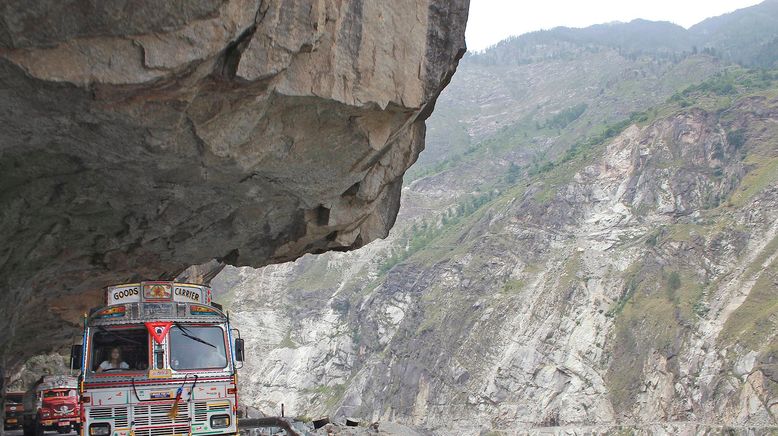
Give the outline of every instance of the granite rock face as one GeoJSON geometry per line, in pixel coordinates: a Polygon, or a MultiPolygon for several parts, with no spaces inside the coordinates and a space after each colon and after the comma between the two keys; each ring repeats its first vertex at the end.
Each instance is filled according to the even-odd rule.
{"type": "Polygon", "coordinates": [[[9,333],[0,342],[6,365],[13,366],[19,359],[71,339],[81,313],[99,301],[97,288],[113,282],[174,276],[190,266],[210,262],[257,266],[294,259],[306,253],[352,249],[388,234],[398,210],[402,176],[424,146],[425,121],[463,53],[468,0],[216,0],[156,2],[140,1],[9,1],[0,6],[0,276],[2,328],[9,333]]]}

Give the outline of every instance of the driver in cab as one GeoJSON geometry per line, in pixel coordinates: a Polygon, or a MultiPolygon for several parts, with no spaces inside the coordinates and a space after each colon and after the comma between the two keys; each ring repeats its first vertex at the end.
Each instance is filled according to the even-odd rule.
{"type": "Polygon", "coordinates": [[[101,363],[97,369],[98,374],[99,373],[112,370],[123,369],[129,369],[129,365],[122,360],[121,351],[120,347],[112,347],[110,353],[110,360],[106,360],[101,363]]]}

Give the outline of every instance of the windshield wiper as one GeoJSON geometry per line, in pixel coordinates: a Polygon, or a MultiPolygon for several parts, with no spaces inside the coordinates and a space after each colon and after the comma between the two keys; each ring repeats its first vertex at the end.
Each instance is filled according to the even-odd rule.
{"type": "Polygon", "coordinates": [[[217,350],[217,347],[209,342],[195,336],[185,327],[178,322],[174,322],[174,325],[179,328],[182,333],[182,335],[197,342],[204,344],[213,348],[217,350]]]}

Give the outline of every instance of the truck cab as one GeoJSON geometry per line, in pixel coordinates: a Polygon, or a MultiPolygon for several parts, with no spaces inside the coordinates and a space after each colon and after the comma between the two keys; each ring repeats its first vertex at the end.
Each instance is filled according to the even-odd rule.
{"type": "Polygon", "coordinates": [[[106,289],[104,306],[93,310],[85,320],[82,346],[75,346],[71,356],[81,369],[81,396],[82,436],[146,436],[235,434],[237,430],[238,395],[237,390],[237,371],[243,362],[243,340],[233,337],[238,331],[231,328],[227,315],[211,299],[211,289],[203,285],[155,281],[111,286],[106,289]]]}
{"type": "Polygon", "coordinates": [[[51,375],[42,377],[24,394],[24,410],[21,420],[25,436],[40,436],[46,431],[56,431],[60,433],[69,433],[73,430],[80,430],[80,414],[78,390],[78,382],[75,377],[64,375],[51,375]]]}
{"type": "Polygon", "coordinates": [[[38,419],[45,430],[56,431],[60,433],[70,433],[73,429],[78,430],[80,423],[80,413],[78,399],[77,387],[75,385],[71,387],[48,389],[41,391],[41,406],[38,412],[39,416],[38,419]]]}
{"type": "Polygon", "coordinates": [[[22,423],[24,407],[23,402],[24,392],[6,392],[5,399],[5,413],[4,430],[11,430],[21,427],[22,423]]]}

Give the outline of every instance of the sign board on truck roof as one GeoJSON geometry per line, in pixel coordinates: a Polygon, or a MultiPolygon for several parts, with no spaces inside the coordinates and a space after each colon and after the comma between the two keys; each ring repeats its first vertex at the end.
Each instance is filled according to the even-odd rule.
{"type": "Polygon", "coordinates": [[[144,282],[140,283],[125,284],[106,287],[105,304],[108,306],[128,303],[147,302],[172,302],[195,303],[208,305],[211,304],[211,289],[207,286],[192,284],[164,282],[144,282]]]}

